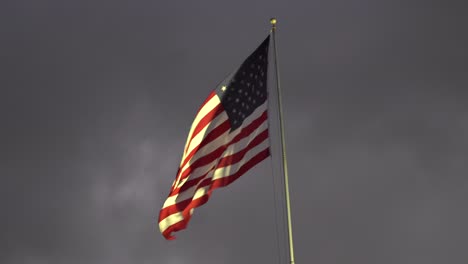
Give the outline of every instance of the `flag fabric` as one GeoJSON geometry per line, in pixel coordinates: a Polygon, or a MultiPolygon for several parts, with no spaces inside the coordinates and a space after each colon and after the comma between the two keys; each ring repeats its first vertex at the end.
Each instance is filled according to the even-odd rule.
{"type": "Polygon", "coordinates": [[[186,143],[179,168],[168,197],[160,211],[159,218],[159,228],[164,237],[169,240],[175,239],[173,233],[186,228],[195,208],[200,206],[207,202],[214,189],[227,186],[270,155],[268,134],[267,107],[268,92],[267,88],[268,54],[270,37],[268,36],[254,52],[243,62],[241,66],[211,92],[200,108],[192,124],[186,143]]]}

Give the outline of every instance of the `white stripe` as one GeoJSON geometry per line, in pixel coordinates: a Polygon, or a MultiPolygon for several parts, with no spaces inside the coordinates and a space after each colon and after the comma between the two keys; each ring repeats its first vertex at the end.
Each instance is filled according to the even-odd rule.
{"type": "MultiPolygon", "coordinates": [[[[211,164],[210,170],[205,178],[210,178],[213,180],[232,175],[238,171],[242,165],[249,161],[253,157],[262,151],[266,149],[269,145],[269,141],[266,139],[258,145],[246,152],[244,157],[238,162],[225,167],[219,168],[213,171],[211,167],[215,165],[220,160],[217,160],[211,164]]],[[[195,196],[193,199],[197,199],[196,195],[197,189],[199,185],[203,180],[201,180],[198,184],[188,189],[181,193],[168,197],[163,205],[163,209],[167,207],[183,201],[193,196],[195,191],[195,196]]],[[[253,137],[245,141],[247,142],[241,142],[245,144],[241,149],[232,148],[230,152],[226,152],[222,155],[225,157],[232,155],[244,149],[253,138],[253,137]]],[[[188,177],[191,179],[195,179],[196,178],[188,177]]],[[[260,131],[263,131],[267,128],[265,128],[260,131]]]]}
{"type": "Polygon", "coordinates": [[[195,200],[203,196],[208,193],[208,192],[210,188],[210,186],[207,186],[197,189],[192,200],[195,200]]]}
{"type": "Polygon", "coordinates": [[[216,128],[227,120],[228,120],[228,116],[226,112],[222,112],[198,133],[191,141],[186,153],[183,156],[181,163],[181,165],[186,158],[188,154],[192,152],[192,150],[196,148],[208,134],[216,128]]]}
{"type": "MultiPolygon", "coordinates": [[[[180,170],[179,175],[177,176],[178,180],[182,174],[183,175],[188,168],[199,159],[207,155],[221,146],[226,144],[239,134],[239,132],[234,132],[230,134],[227,132],[218,140],[216,140],[211,143],[200,149],[184,167],[184,168],[180,170]]],[[[249,143],[251,138],[255,137],[258,133],[262,131],[269,126],[265,120],[258,128],[235,144],[231,144],[225,151],[231,152],[233,153],[238,151],[236,150],[243,149],[249,143]]],[[[190,178],[196,178],[206,173],[209,169],[217,163],[217,159],[212,162],[202,167],[197,168],[190,173],[195,176],[190,176],[177,182],[177,187],[181,186],[190,178]]]]}
{"type": "MultiPolygon", "coordinates": [[[[190,139],[192,136],[194,130],[202,118],[203,118],[220,103],[219,97],[215,94],[209,101],[205,103],[199,111],[194,120],[190,129],[187,139],[184,149],[184,152],[186,148],[187,150],[187,145],[190,141],[190,139]]],[[[185,152],[184,155],[186,154],[185,152]]]]}
{"type": "MultiPolygon", "coordinates": [[[[176,204],[177,202],[181,202],[192,197],[194,192],[195,192],[199,185],[203,180],[202,180],[196,185],[195,185],[181,193],[173,195],[174,196],[169,196],[166,200],[162,208],[164,209],[165,208],[172,205],[176,204]]],[[[207,178],[212,178],[212,176],[214,172],[213,170],[210,170],[208,174],[204,177],[207,178]]]]}
{"type": "MultiPolygon", "coordinates": [[[[159,221],[159,226],[161,233],[162,233],[171,226],[175,224],[184,220],[183,214],[182,212],[178,212],[173,214],[172,214],[163,219],[160,223],[159,221]]],[[[193,215],[194,209],[193,207],[189,212],[190,215],[193,215]]]]}
{"type": "Polygon", "coordinates": [[[269,147],[269,142],[267,137],[262,143],[251,149],[250,149],[240,161],[232,165],[216,169],[213,175],[212,180],[220,179],[221,178],[230,176],[238,172],[241,166],[242,166],[246,163],[256,155],[264,150],[269,147]]]}
{"type": "MultiPolygon", "coordinates": [[[[260,126],[249,135],[238,142],[230,145],[222,154],[223,157],[231,155],[240,151],[246,147],[253,139],[257,135],[263,131],[268,127],[268,124],[265,120],[260,126]]],[[[204,166],[196,168],[189,174],[189,176],[182,180],[178,183],[177,187],[181,187],[186,181],[197,178],[205,174],[215,166],[219,161],[221,157],[216,159],[210,163],[204,166]]],[[[206,153],[202,153],[204,156],[212,151],[206,153]]]]}
{"type": "MultiPolygon", "coordinates": [[[[183,168],[180,169],[179,174],[177,178],[184,173],[185,170],[198,159],[201,158],[215,150],[221,146],[229,142],[236,136],[240,133],[243,127],[247,126],[260,116],[261,116],[266,109],[267,104],[266,102],[260,106],[250,115],[243,121],[243,125],[231,133],[229,130],[222,134],[217,138],[208,144],[199,149],[196,153],[190,160],[190,161],[185,164],[183,168]]],[[[228,116],[224,112],[223,115],[228,116]]],[[[182,160],[181,164],[184,162],[182,160]]]]}
{"type": "Polygon", "coordinates": [[[172,214],[165,218],[161,221],[159,222],[159,226],[161,233],[163,232],[172,225],[181,221],[184,219],[183,215],[181,212],[177,212],[179,213],[172,214]]]}

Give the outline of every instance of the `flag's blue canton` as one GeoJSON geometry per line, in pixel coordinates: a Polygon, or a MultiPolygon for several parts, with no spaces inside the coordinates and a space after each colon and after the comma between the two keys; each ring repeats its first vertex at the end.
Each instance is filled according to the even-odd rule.
{"type": "Polygon", "coordinates": [[[221,102],[229,118],[231,126],[231,132],[241,126],[245,118],[249,116],[255,109],[266,101],[267,97],[267,85],[268,59],[269,37],[267,37],[264,41],[244,62],[239,69],[235,72],[234,76],[223,85],[217,89],[217,95],[221,98],[221,102]]]}

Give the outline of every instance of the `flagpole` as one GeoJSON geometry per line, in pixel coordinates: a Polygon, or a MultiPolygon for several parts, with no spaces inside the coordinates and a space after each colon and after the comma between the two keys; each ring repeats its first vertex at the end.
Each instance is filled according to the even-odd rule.
{"type": "Polygon", "coordinates": [[[278,63],[277,49],[275,33],[276,33],[276,25],[277,21],[276,18],[271,18],[270,21],[272,27],[271,31],[273,40],[274,50],[274,61],[276,72],[276,81],[278,104],[279,116],[280,130],[282,157],[283,167],[285,194],[287,213],[288,236],[289,246],[290,264],[295,264],[294,257],[293,241],[292,228],[291,217],[290,200],[289,193],[288,174],[286,154],[283,119],[282,104],[281,92],[279,72],[278,63]]]}

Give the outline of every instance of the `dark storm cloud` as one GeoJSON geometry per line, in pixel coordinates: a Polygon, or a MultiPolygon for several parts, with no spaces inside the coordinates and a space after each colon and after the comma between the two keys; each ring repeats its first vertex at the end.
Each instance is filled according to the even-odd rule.
{"type": "MultiPolygon", "coordinates": [[[[8,1],[0,9],[1,34],[0,55],[1,178],[0,259],[2,263],[165,263],[278,263],[270,162],[266,162],[226,189],[217,191],[206,205],[198,209],[188,229],[180,233],[176,241],[166,242],[157,229],[156,218],[174,177],[188,129],[197,109],[210,90],[243,60],[267,34],[269,17],[275,15],[279,18],[278,40],[281,77],[284,97],[296,255],[297,263],[462,263],[468,256],[463,246],[468,239],[466,202],[468,190],[466,157],[468,153],[467,60],[464,6],[448,1],[406,2],[405,6],[393,1],[315,1],[308,3],[234,2],[174,3],[110,1],[8,1]]],[[[281,233],[281,247],[286,246],[281,233]]],[[[276,169],[279,158],[273,159],[276,169]]]]}

